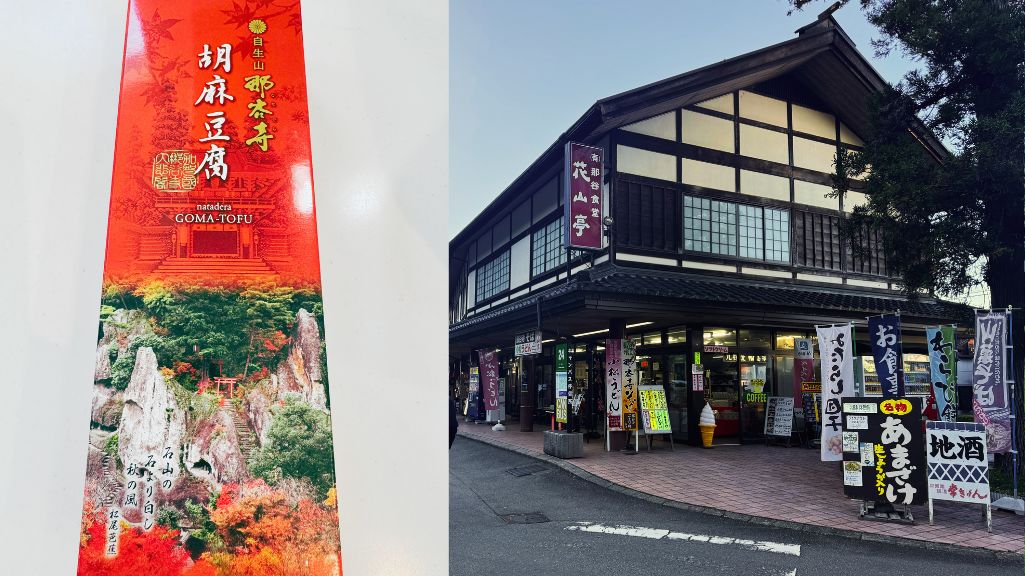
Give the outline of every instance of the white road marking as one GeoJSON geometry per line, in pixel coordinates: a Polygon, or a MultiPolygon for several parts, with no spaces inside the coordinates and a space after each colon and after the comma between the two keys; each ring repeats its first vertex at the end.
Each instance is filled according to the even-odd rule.
{"type": "MultiPolygon", "coordinates": [[[[766,541],[758,541],[729,537],[675,532],[665,529],[620,525],[606,525],[588,522],[579,522],[564,528],[567,530],[641,537],[652,539],[661,539],[700,542],[716,545],[737,545],[751,550],[760,551],[796,556],[800,556],[801,545],[766,541]]],[[[785,575],[783,576],[796,576],[796,569],[785,575]]]]}

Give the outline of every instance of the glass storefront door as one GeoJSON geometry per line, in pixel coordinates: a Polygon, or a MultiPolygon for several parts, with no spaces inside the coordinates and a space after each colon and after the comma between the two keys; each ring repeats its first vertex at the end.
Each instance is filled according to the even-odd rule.
{"type": "Polygon", "coordinates": [[[738,364],[735,357],[725,353],[711,353],[707,352],[702,354],[702,364],[705,374],[705,398],[717,412],[715,438],[738,437],[740,433],[740,405],[738,364]]]}
{"type": "Polygon", "coordinates": [[[767,397],[772,394],[768,377],[767,354],[740,354],[740,383],[742,395],[742,413],[744,437],[754,438],[763,436],[765,412],[767,397]]]}
{"type": "Polygon", "coordinates": [[[678,440],[687,440],[687,395],[688,385],[687,354],[667,355],[668,381],[668,386],[666,386],[668,410],[674,438],[678,440]]]}

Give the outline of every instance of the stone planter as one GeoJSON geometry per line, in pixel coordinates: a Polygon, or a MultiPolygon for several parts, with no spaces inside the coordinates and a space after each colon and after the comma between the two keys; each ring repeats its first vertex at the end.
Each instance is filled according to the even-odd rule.
{"type": "Polygon", "coordinates": [[[583,456],[583,435],[580,433],[573,433],[549,430],[544,432],[544,453],[563,459],[574,458],[578,458],[583,456]]]}

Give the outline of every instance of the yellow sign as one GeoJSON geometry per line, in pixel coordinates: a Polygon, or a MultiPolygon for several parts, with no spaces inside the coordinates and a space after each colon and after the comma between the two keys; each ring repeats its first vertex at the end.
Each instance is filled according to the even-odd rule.
{"type": "Polygon", "coordinates": [[[880,411],[884,414],[904,415],[910,413],[912,410],[912,405],[910,401],[906,399],[892,399],[883,401],[880,405],[880,411]]]}
{"type": "Polygon", "coordinates": [[[562,423],[567,422],[568,399],[564,397],[560,398],[557,398],[555,406],[556,412],[556,421],[562,423]]]}
{"type": "Polygon", "coordinates": [[[672,433],[667,407],[665,391],[661,386],[640,386],[639,394],[642,422],[646,433],[672,433]]]}

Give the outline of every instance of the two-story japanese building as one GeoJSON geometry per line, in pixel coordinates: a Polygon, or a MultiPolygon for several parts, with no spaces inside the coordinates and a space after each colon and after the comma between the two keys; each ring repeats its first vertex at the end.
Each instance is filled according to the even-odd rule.
{"type": "MultiPolygon", "coordinates": [[[[858,355],[870,355],[865,325],[867,315],[901,312],[905,353],[925,353],[924,326],[962,321],[968,309],[924,294],[912,302],[903,296],[898,281],[889,277],[879,235],[870,231],[849,240],[840,234],[841,221],[867,196],[856,188],[841,199],[832,194],[833,163],[838,150],[859,150],[869,129],[868,98],[887,85],[828,13],[784,42],[597,101],[450,242],[450,357],[454,378],[462,382],[479,349],[499,349],[506,386],[506,411],[512,420],[549,422],[544,412],[553,402],[552,344],[566,341],[571,352],[570,382],[578,417],[585,429],[599,424],[604,392],[602,364],[605,338],[626,337],[636,341],[641,383],[665,386],[675,437],[695,440],[698,413],[707,400],[719,411],[717,437],[751,438],[762,433],[764,395],[792,395],[793,338],[815,337],[814,325],[855,322],[858,355]],[[573,254],[569,261],[564,243],[564,146],[570,141],[601,147],[605,150],[604,215],[608,227],[603,251],[573,254]],[[517,359],[512,352],[515,333],[540,328],[545,344],[541,355],[517,359]],[[696,359],[705,372],[705,390],[696,393],[688,383],[696,359]],[[867,250],[851,249],[856,241],[867,250]]],[[[934,136],[921,130],[915,134],[925,153],[940,161],[948,153],[934,136]]]]}

